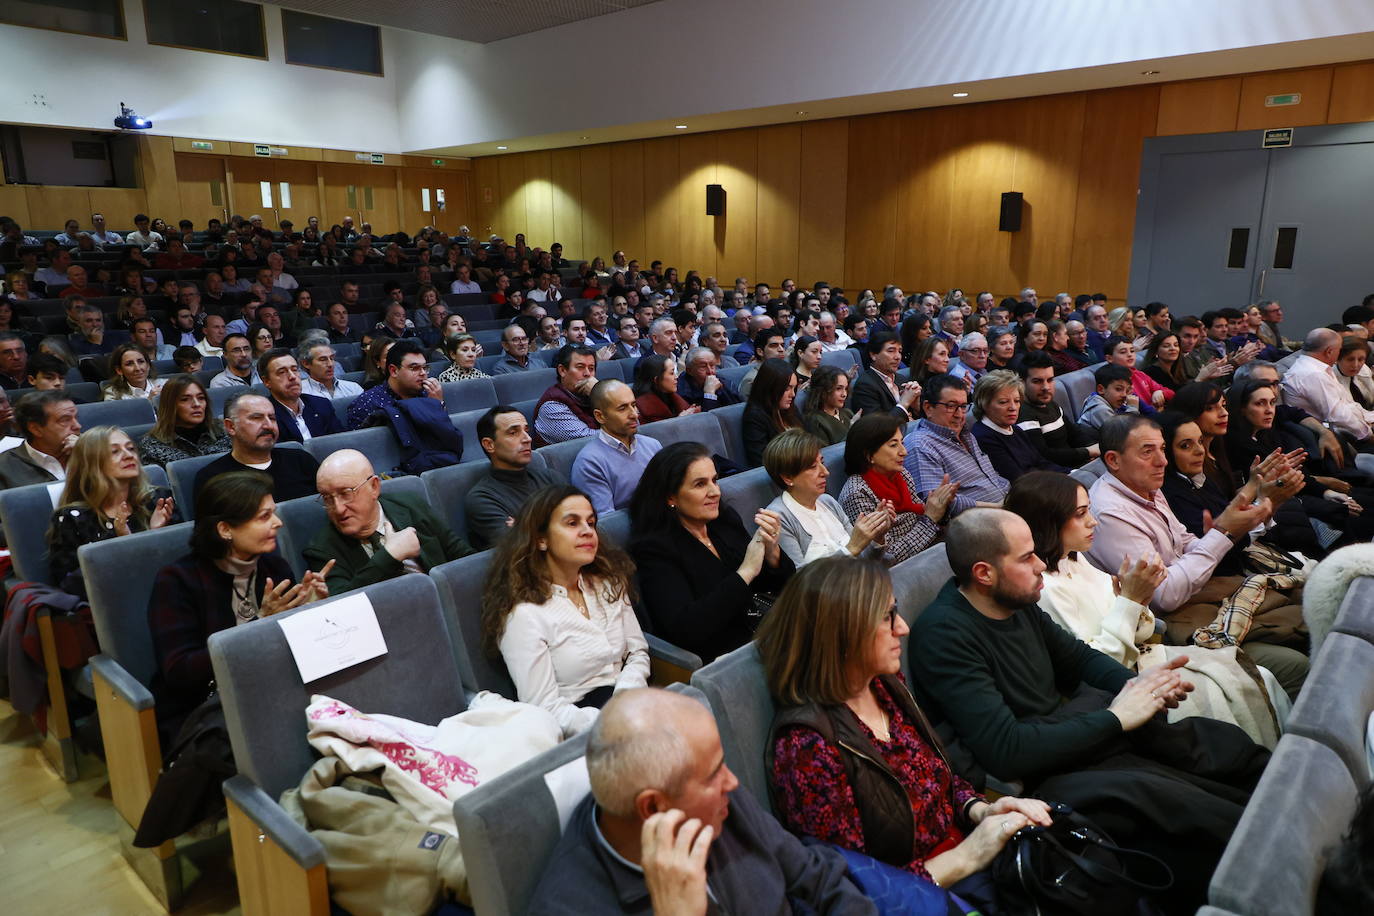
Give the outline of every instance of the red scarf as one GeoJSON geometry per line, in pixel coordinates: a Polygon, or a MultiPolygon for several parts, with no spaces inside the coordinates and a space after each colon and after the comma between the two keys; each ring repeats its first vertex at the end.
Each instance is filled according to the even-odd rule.
{"type": "Polygon", "coordinates": [[[871,467],[861,475],[879,500],[891,500],[897,513],[908,512],[924,514],[924,506],[914,498],[901,472],[887,475],[871,467]]]}

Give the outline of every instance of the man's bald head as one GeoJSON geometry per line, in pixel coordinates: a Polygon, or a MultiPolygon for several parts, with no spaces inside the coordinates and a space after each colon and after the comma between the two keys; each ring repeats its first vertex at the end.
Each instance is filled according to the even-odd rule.
{"type": "Polygon", "coordinates": [[[347,481],[344,485],[351,486],[374,473],[370,460],[360,451],[352,449],[344,449],[331,453],[320,465],[317,472],[317,488],[322,490],[327,485],[335,485],[342,481],[347,481]]]}
{"type": "Polygon", "coordinates": [[[1339,348],[1341,341],[1340,334],[1328,328],[1320,327],[1310,331],[1305,337],[1302,348],[1304,353],[1316,354],[1334,347],[1339,348]]]}
{"type": "Polygon", "coordinates": [[[990,508],[973,508],[961,513],[948,527],[946,538],[947,557],[955,577],[961,586],[968,584],[974,564],[981,561],[996,565],[1009,551],[1010,545],[1007,533],[1008,526],[1014,524],[1026,525],[1019,517],[1006,510],[990,508]]]}
{"type": "Polygon", "coordinates": [[[706,708],[693,699],[658,688],[640,688],[617,692],[601,711],[589,734],[586,757],[592,793],[601,809],[615,816],[629,818],[636,816],[635,800],[643,790],[658,790],[672,797],[679,793],[693,759],[693,751],[687,736],[705,727],[715,732],[714,720],[706,708]]]}
{"type": "Polygon", "coordinates": [[[615,379],[606,379],[597,383],[593,388],[589,397],[593,409],[606,410],[614,399],[620,389],[629,387],[625,382],[615,379]]]}
{"type": "Polygon", "coordinates": [[[749,333],[751,337],[760,331],[770,329],[774,327],[774,321],[772,317],[767,315],[756,315],[749,321],[749,333]]]}
{"type": "Polygon", "coordinates": [[[358,450],[346,449],[331,453],[317,470],[317,488],[331,523],[344,536],[362,539],[369,537],[375,532],[380,522],[379,500],[380,494],[380,482],[368,458],[358,450]]]}

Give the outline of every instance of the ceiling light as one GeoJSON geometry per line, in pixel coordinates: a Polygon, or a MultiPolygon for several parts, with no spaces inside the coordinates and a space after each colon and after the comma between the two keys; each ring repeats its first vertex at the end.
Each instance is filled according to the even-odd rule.
{"type": "Polygon", "coordinates": [[[798,115],[806,115],[808,112],[804,110],[799,110],[795,112],[798,115]]]}
{"type": "Polygon", "coordinates": [[[965,98],[969,96],[969,93],[965,91],[961,91],[959,92],[955,92],[952,94],[954,98],[965,98]]]}
{"type": "Polygon", "coordinates": [[[587,140],[591,139],[590,136],[584,135],[579,138],[583,140],[587,140]]]}
{"type": "Polygon", "coordinates": [[[1155,70],[1145,70],[1140,72],[1142,76],[1148,76],[1159,75],[1161,71],[1155,70]]]}
{"type": "Polygon", "coordinates": [[[687,125],[683,124],[677,124],[676,126],[675,124],[675,129],[684,130],[682,129],[687,129],[687,125]]]}
{"type": "Polygon", "coordinates": [[[497,146],[497,150],[506,150],[509,148],[506,146],[499,146],[501,145],[497,146]]]}

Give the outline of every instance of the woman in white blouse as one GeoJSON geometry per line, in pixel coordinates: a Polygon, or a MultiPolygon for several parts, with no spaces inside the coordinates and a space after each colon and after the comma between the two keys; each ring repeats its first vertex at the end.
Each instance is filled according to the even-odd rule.
{"type": "Polygon", "coordinates": [[[150,364],[144,351],[134,343],[122,343],[115,348],[110,358],[111,378],[103,387],[102,400],[145,399],[155,403],[166,381],[157,379],[155,368],[150,364]]]}
{"type": "Polygon", "coordinates": [[[589,728],[602,707],[616,691],[646,686],[650,668],[647,645],[631,604],[632,560],[617,547],[599,542],[595,513],[586,495],[571,486],[551,486],[538,491],[530,498],[495,551],[485,588],[482,617],[484,648],[490,656],[503,658],[520,700],[553,712],[566,737],[589,728]]]}
{"type": "Polygon", "coordinates": [[[1025,474],[1013,483],[1003,507],[1025,519],[1034,536],[1036,553],[1046,565],[1039,607],[1053,620],[1093,648],[1137,672],[1186,655],[1186,676],[1196,687],[1183,703],[1168,712],[1171,722],[1190,716],[1203,716],[1237,724],[1258,743],[1274,748],[1291,705],[1273,674],[1257,665],[1235,647],[1208,649],[1196,645],[1164,646],[1155,636],[1155,618],[1149,607],[1156,588],[1166,577],[1166,568],[1157,554],[1126,560],[1115,577],[1092,566],[1083,555],[1091,547],[1097,522],[1090,509],[1089,493],[1081,483],[1062,473],[1037,471],[1025,474]]]}
{"type": "Polygon", "coordinates": [[[851,524],[838,501],[826,492],[829,473],[821,457],[821,441],[799,427],[784,431],[769,442],[763,453],[763,464],[770,477],[785,492],[767,507],[782,519],[778,545],[798,569],[819,557],[835,555],[860,556],[873,545],[879,547],[896,514],[888,504],[860,516],[851,524]]]}

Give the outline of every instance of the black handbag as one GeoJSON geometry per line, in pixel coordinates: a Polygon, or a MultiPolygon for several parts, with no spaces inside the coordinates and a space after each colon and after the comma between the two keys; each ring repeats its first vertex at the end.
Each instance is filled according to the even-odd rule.
{"type": "Polygon", "coordinates": [[[1067,805],[1051,804],[1052,826],[1029,825],[1013,835],[991,865],[1002,911],[1008,914],[1084,914],[1150,914],[1159,912],[1149,899],[1168,890],[1173,884],[1173,874],[1167,864],[1151,854],[1118,846],[1107,835],[1067,805]]]}

